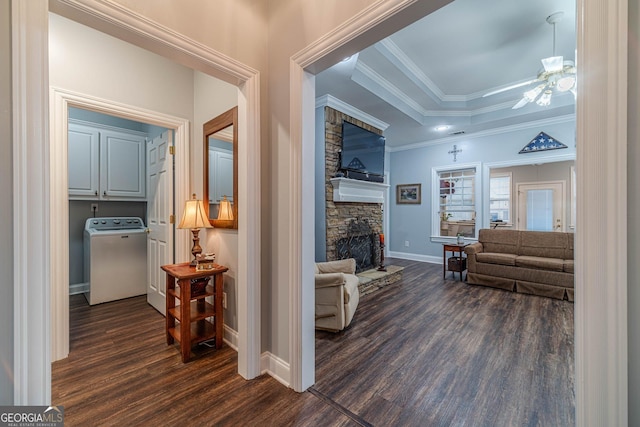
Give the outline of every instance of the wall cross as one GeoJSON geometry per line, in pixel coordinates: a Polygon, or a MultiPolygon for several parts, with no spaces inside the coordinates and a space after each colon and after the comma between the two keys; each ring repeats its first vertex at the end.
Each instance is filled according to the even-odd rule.
{"type": "Polygon", "coordinates": [[[462,149],[458,149],[457,146],[458,145],[453,145],[453,149],[449,151],[448,150],[448,154],[453,154],[453,161],[456,162],[457,160],[457,154],[462,152],[462,149]]]}

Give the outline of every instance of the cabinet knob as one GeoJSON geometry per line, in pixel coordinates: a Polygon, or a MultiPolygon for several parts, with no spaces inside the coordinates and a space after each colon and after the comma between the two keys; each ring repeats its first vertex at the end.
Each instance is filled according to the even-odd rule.
{"type": "Polygon", "coordinates": [[[107,194],[106,189],[104,192],[103,190],[103,195],[106,196],[107,194]]]}
{"type": "Polygon", "coordinates": [[[95,193],[96,197],[98,195],[98,191],[96,189],[95,193]]]}

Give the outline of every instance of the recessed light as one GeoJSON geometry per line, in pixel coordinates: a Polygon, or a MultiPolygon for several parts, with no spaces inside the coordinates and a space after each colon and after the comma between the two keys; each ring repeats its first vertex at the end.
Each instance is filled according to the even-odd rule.
{"type": "Polygon", "coordinates": [[[434,128],[434,130],[439,131],[444,131],[450,128],[450,126],[448,125],[439,125],[434,128]]]}

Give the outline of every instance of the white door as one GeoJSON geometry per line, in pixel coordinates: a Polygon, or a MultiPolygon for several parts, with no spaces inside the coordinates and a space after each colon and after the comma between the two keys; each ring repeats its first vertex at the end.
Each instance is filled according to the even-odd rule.
{"type": "Polygon", "coordinates": [[[174,212],[173,189],[173,157],[170,153],[169,147],[173,144],[171,131],[165,131],[159,136],[147,143],[147,187],[148,191],[147,208],[148,243],[147,259],[148,271],[147,299],[149,304],[165,315],[166,277],[160,266],[173,263],[174,255],[173,247],[174,227],[171,218],[174,212]]]}
{"type": "Polygon", "coordinates": [[[518,184],[517,188],[518,200],[518,229],[522,230],[541,231],[556,231],[560,232],[565,230],[564,220],[565,216],[565,184],[562,180],[555,182],[544,182],[536,183],[518,184]]]}

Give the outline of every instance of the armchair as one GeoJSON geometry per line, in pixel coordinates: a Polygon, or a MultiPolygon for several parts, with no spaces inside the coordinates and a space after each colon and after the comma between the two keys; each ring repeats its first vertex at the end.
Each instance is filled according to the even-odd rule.
{"type": "Polygon", "coordinates": [[[315,329],[327,330],[337,332],[343,329],[349,325],[353,317],[359,301],[358,278],[355,274],[356,263],[353,258],[343,260],[315,263],[315,329]]]}

